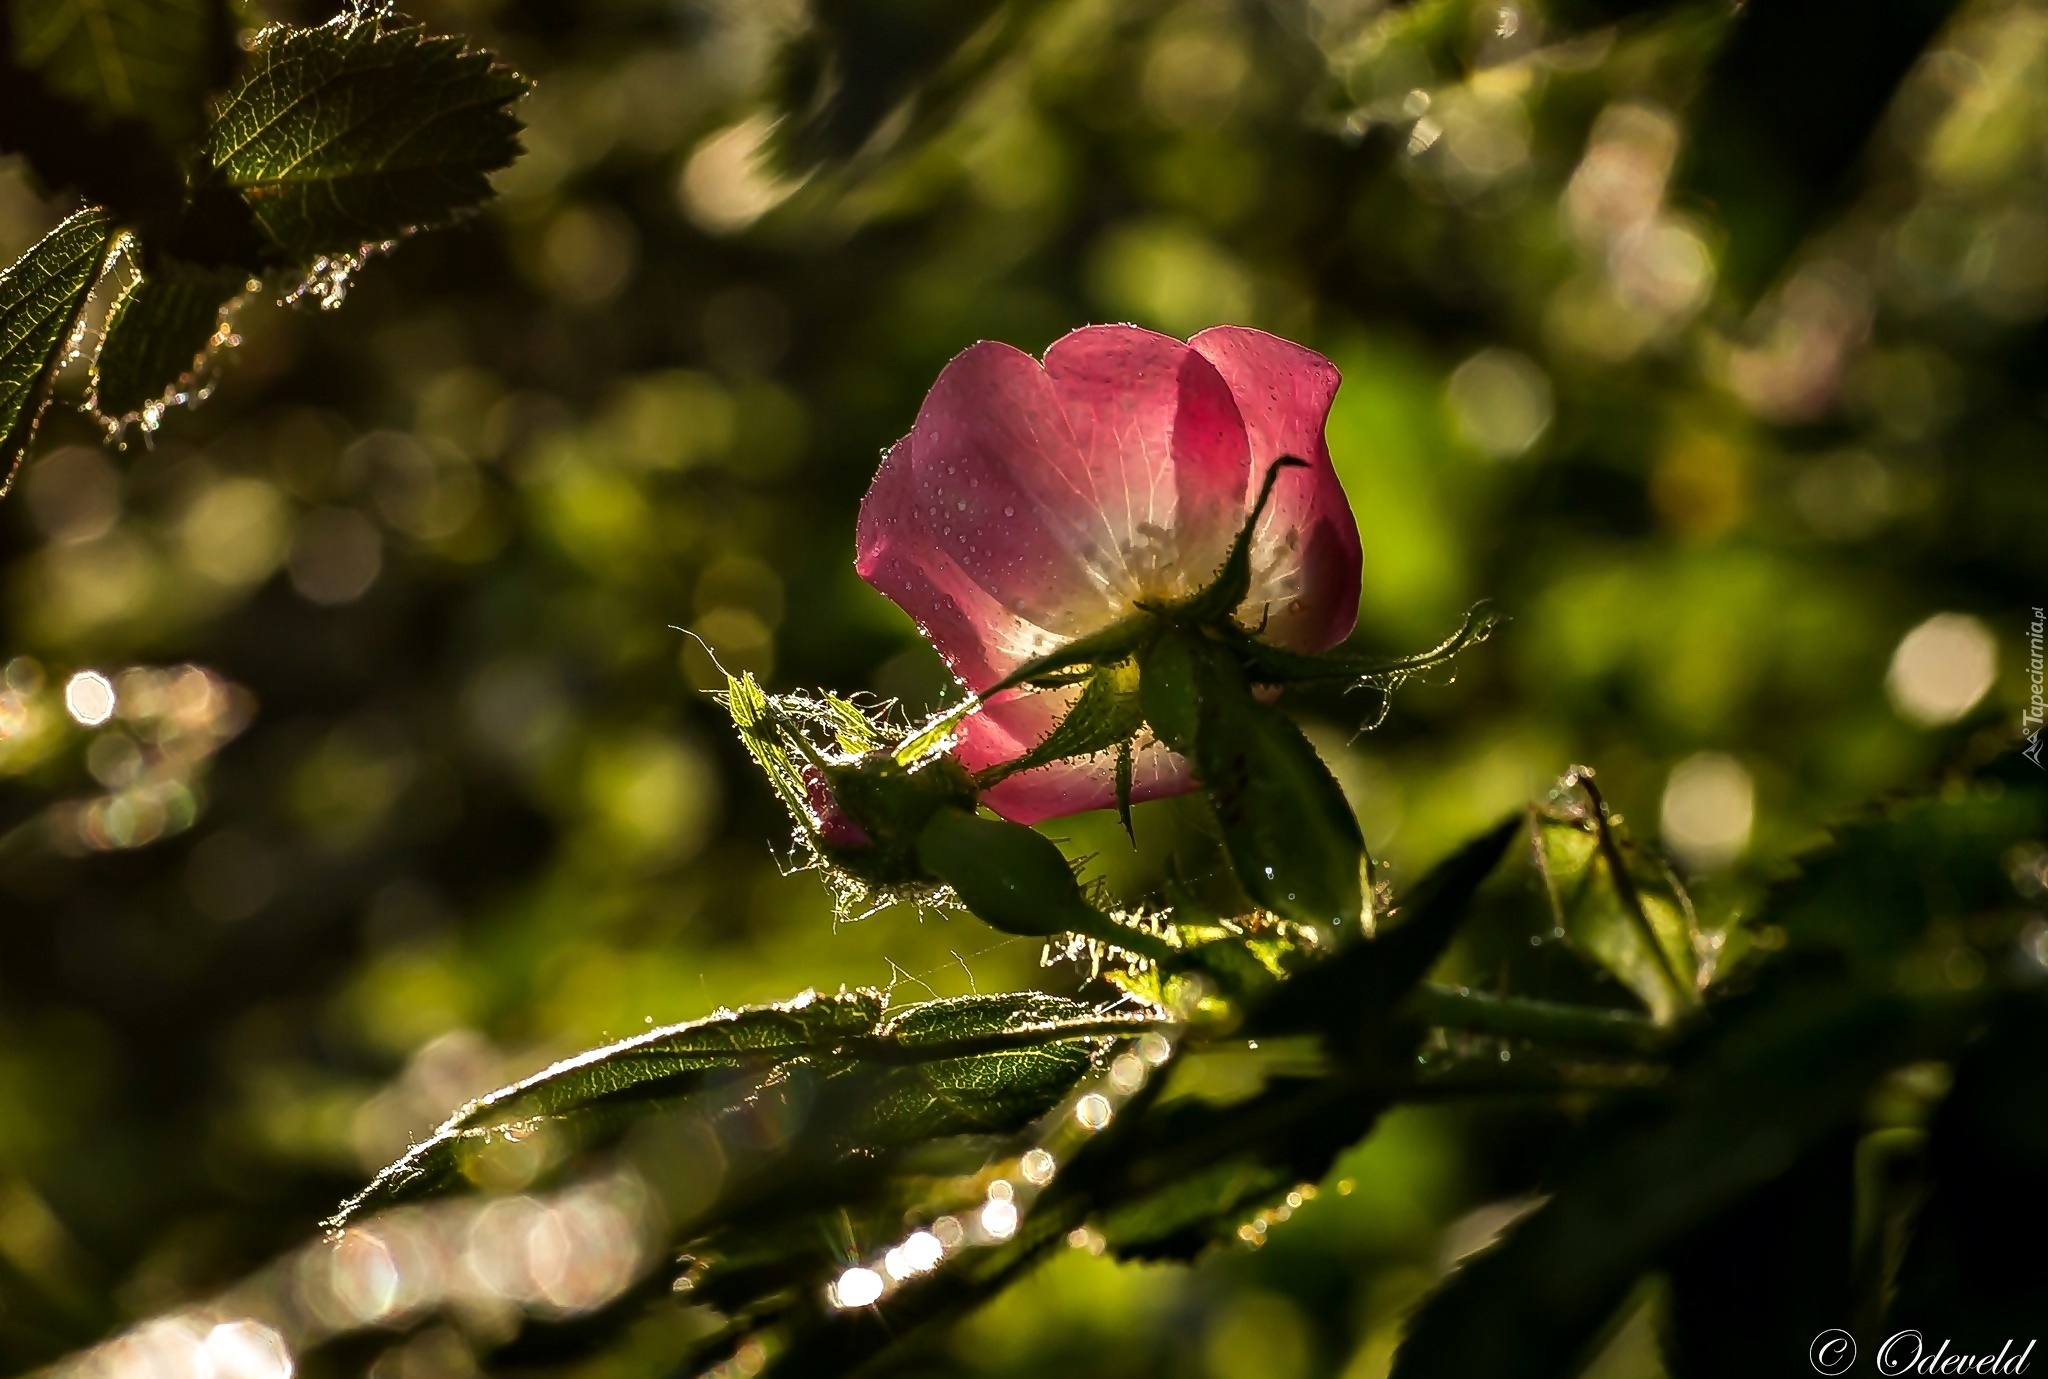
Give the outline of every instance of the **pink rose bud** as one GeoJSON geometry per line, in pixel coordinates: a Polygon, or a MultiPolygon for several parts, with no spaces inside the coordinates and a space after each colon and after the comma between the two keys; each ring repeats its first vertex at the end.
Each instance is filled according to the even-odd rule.
{"type": "Polygon", "coordinates": [[[844,811],[836,797],[831,784],[817,767],[804,763],[801,768],[807,807],[819,841],[830,847],[842,849],[866,848],[873,844],[870,835],[844,811]]]}
{"type": "MultiPolygon", "coordinates": [[[[1226,325],[1183,341],[1131,326],[1091,326],[1067,334],[1038,361],[1008,345],[983,341],[951,360],[928,394],[910,434],[890,449],[860,509],[856,566],[861,575],[911,616],[968,689],[984,691],[1025,661],[1120,621],[1146,602],[1186,598],[1214,580],[1272,462],[1293,455],[1307,464],[1284,471],[1253,537],[1251,591],[1235,615],[1273,644],[1310,653],[1347,638],[1356,620],[1361,553],[1357,526],[1333,468],[1323,431],[1340,376],[1327,358],[1261,331],[1226,325]]],[[[1115,804],[1114,763],[1107,753],[1021,771],[988,789],[982,801],[1011,820],[1027,823],[1115,804]]],[[[1020,757],[1058,724],[1079,691],[1007,691],[963,723],[958,757],[977,771],[1020,757]]],[[[1187,762],[1148,737],[1136,753],[1132,798],[1143,801],[1192,789],[1187,762]]]]}

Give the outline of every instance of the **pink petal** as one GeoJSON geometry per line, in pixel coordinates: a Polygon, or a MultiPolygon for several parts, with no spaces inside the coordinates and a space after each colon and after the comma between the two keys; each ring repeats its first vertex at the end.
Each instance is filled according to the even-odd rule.
{"type": "Polygon", "coordinates": [[[1045,355],[1045,371],[1068,419],[1077,446],[1043,471],[1019,475],[1047,511],[1069,519],[1083,564],[1124,599],[1186,596],[1207,583],[1220,566],[1241,520],[1250,459],[1245,430],[1228,387],[1213,365],[1178,339],[1126,324],[1077,329],[1055,342],[1045,355]]]}
{"type": "Polygon", "coordinates": [[[972,688],[986,688],[1023,661],[1059,645],[1068,639],[1006,608],[926,534],[911,497],[916,481],[908,463],[894,462],[910,441],[906,438],[885,461],[863,503],[856,533],[856,569],[869,583],[906,611],[959,679],[972,688]]]}
{"type": "Polygon", "coordinates": [[[1009,346],[983,341],[950,361],[926,398],[911,433],[891,449],[861,510],[855,567],[924,626],[949,662],[971,662],[970,649],[940,639],[943,622],[920,583],[961,604],[994,604],[1012,624],[1019,621],[1069,639],[1104,625],[1116,615],[1104,592],[1078,560],[1069,518],[1046,510],[1033,494],[1043,474],[1074,464],[1074,442],[1063,411],[1037,361],[1009,346]],[[986,598],[972,599],[962,579],[986,598]],[[923,574],[922,582],[907,578],[906,570],[923,574]]]}
{"type": "MultiPolygon", "coordinates": [[[[1089,758],[1063,760],[1011,776],[983,794],[982,801],[1003,817],[1026,824],[1093,809],[1112,807],[1116,803],[1113,754],[1105,752],[1089,758]]],[[[991,703],[964,723],[957,755],[971,770],[1017,759],[1044,738],[1062,718],[1080,689],[1020,692],[991,703]]],[[[1191,774],[1184,760],[1147,736],[1135,752],[1132,799],[1137,802],[1183,793],[1193,787],[1191,774]]]]}
{"type": "Polygon", "coordinates": [[[1335,473],[1323,431],[1340,378],[1335,366],[1315,352],[1250,327],[1220,326],[1200,333],[1188,343],[1212,362],[1230,387],[1250,440],[1253,498],[1268,465],[1285,454],[1306,460],[1310,468],[1285,472],[1255,535],[1253,598],[1240,615],[1252,622],[1265,615],[1265,639],[1300,650],[1322,650],[1345,640],[1356,623],[1362,551],[1356,522],[1335,473]]]}

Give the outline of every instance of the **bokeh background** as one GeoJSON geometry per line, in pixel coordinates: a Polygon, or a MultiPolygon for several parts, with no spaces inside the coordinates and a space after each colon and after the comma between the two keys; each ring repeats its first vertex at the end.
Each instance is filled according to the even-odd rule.
{"type": "MultiPolygon", "coordinates": [[[[1917,784],[1968,735],[2020,732],[2033,607],[2048,602],[2048,7],[2035,0],[1773,7],[1302,0],[1012,0],[1008,5],[780,0],[420,0],[416,17],[494,48],[534,79],[524,154],[486,215],[370,262],[334,312],[249,301],[214,397],[115,450],[75,416],[52,415],[0,528],[0,1368],[24,1370],[229,1284],[309,1239],[319,1218],[461,1099],[608,1037],[814,986],[875,985],[903,998],[1086,980],[964,917],[898,910],[839,925],[816,877],[784,875],[789,827],[707,696],[719,661],[781,689],[820,685],[933,704],[945,675],[904,618],[852,574],[853,513],[873,469],[948,356],[981,337],[1039,350],[1079,323],[1126,319],[1183,336],[1218,321],[1254,324],[1316,346],[1345,373],[1329,437],[1365,539],[1360,643],[1394,654],[1436,642],[1483,595],[1509,616],[1494,640],[1398,696],[1382,726],[1358,699],[1304,704],[1394,886],[1582,761],[1723,912],[1861,801],[1917,784]]],[[[1397,1113],[1294,1218],[1190,1271],[1065,1254],[926,1359],[933,1373],[1368,1377],[1384,1373],[1403,1310],[1540,1182],[1553,1126],[1522,1114],[1414,1110],[1397,1113]]],[[[1191,822],[1185,801],[1140,807],[1135,852],[1104,816],[1052,826],[1120,894],[1145,897],[1191,822]]],[[[469,1374],[505,1337],[458,1321],[348,1353],[390,1377],[469,1374]]],[[[0,258],[12,259],[72,204],[0,155],[0,258]]],[[[1594,1370],[1612,1379],[1658,1372],[1647,1330],[1624,1326],[1594,1370]]],[[[660,1373],[658,1330],[582,1372],[660,1373]]]]}

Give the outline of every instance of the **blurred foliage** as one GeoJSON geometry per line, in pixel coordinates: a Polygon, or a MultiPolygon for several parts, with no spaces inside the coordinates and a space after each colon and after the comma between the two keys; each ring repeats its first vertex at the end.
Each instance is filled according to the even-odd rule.
{"type": "MultiPolygon", "coordinates": [[[[1784,7],[1258,0],[1067,0],[967,6],[744,0],[434,0],[415,15],[533,76],[524,146],[487,214],[361,269],[340,314],[247,298],[215,397],[120,450],[67,409],[52,410],[0,523],[0,1360],[20,1370],[233,1286],[289,1290],[314,1224],[466,1099],[605,1040],[804,990],[874,987],[893,1005],[1030,986],[1100,998],[1085,963],[1040,968],[1041,944],[905,905],[836,926],[825,888],[779,869],[788,823],[709,697],[725,671],[937,704],[944,674],[908,624],[851,573],[854,506],[944,359],[983,336],[1038,350],[1076,323],[1121,318],[1183,334],[1230,319],[1319,347],[1345,372],[1329,439],[1366,540],[1360,644],[1389,653],[1429,642],[1482,595],[1507,617],[1490,643],[1401,690],[1384,725],[1336,691],[1291,695],[1396,891],[1508,811],[1588,807],[1547,790],[1582,760],[1637,840],[1661,839],[1690,890],[1698,962],[1753,944],[1785,965],[1728,1000],[1744,1017],[1686,1054],[1687,1091],[1582,1117],[1510,1096],[1399,1107],[1299,1191],[1188,1268],[1118,1262],[1092,1235],[907,1359],[922,1372],[1382,1376],[1411,1310],[1455,1262],[1557,1193],[1483,1268],[1552,1281],[1527,1359],[1653,1375],[1660,1328],[1698,1336],[1743,1300],[1723,1226],[1764,1220],[1794,1258],[1853,1239],[1847,1305],[1891,1276],[1901,1309],[1974,1307],[1987,1333],[2039,1316],[2036,1275],[1986,1276],[1985,1215],[2039,1212],[2038,987],[2048,967],[2048,848],[2020,776],[1953,782],[1781,879],[1831,822],[2012,740],[2028,698],[2029,610],[2048,600],[2048,409],[2048,12],[2035,0],[1980,0],[1761,20],[1784,7]],[[1759,1029],[1808,1053],[1789,1106],[1727,1095],[1759,1029]],[[1767,1161],[1713,1154],[1780,1109],[1798,1131],[1767,1161]],[[87,669],[113,689],[112,717],[66,712],[87,669]],[[1961,1032],[1913,1013],[1952,998],[1983,1012],[1961,1032]]],[[[795,1133],[770,1105],[710,1132],[687,1114],[659,1121],[627,1150],[675,1172],[581,1183],[538,1213],[522,1160],[499,1166],[495,1215],[408,1206],[379,1250],[453,1262],[535,1232],[578,1232],[612,1274],[465,1273],[453,1320],[361,1336],[306,1357],[307,1372],[468,1373],[478,1365],[660,1374],[711,1324],[659,1269],[623,1337],[594,1359],[576,1321],[654,1248],[619,1222],[702,1209],[726,1171],[795,1133]]],[[[1477,898],[1440,978],[1629,1005],[1526,872],[1477,898]]],[[[46,175],[50,143],[82,169],[122,169],[119,110],[50,129],[1,85],[0,259],[11,263],[97,189],[46,175]]],[[[1222,848],[1194,799],[1138,806],[1134,849],[1108,811],[1051,828],[1127,904],[1216,885],[1222,848]]],[[[1186,1066],[1196,1108],[1266,1094],[1266,1061],[1218,1051],[1186,1066]]],[[[1440,1293],[1415,1334],[1477,1347],[1508,1325],[1463,1286],[1440,1293]]],[[[800,1248],[849,1261],[907,1224],[850,1219],[831,1240],[799,1216],[800,1248]]],[[[403,1298],[351,1294],[329,1322],[403,1312],[403,1298]]],[[[329,18],[283,2],[227,26],[329,18]]],[[[19,65],[40,3],[0,26],[19,65]]],[[[60,404],[87,389],[76,364],[54,379],[60,404]]]]}

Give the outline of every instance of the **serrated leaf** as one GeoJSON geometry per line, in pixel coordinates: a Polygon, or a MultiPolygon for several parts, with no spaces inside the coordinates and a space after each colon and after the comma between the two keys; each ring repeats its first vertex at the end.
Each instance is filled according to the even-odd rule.
{"type": "Polygon", "coordinates": [[[1194,747],[1197,776],[1214,811],[1240,884],[1264,909],[1299,922],[1315,924],[1357,923],[1362,917],[1364,845],[1357,821],[1330,771],[1300,730],[1281,712],[1257,700],[1226,656],[1214,652],[1195,657],[1197,724],[1194,747]]]}
{"type": "Polygon", "coordinates": [[[205,142],[209,182],[234,189],[246,200],[262,232],[286,255],[303,263],[323,254],[346,253],[423,228],[441,225],[489,198],[488,176],[517,157],[519,124],[507,107],[528,89],[527,80],[453,38],[430,35],[420,28],[385,28],[376,13],[358,7],[313,30],[274,27],[259,37],[252,74],[216,108],[205,142]]]}
{"type": "Polygon", "coordinates": [[[701,1088],[712,1073],[781,1061],[831,1049],[844,1040],[871,1032],[880,1019],[882,1002],[876,993],[862,991],[732,1012],[654,1031],[565,1060],[520,1082],[481,1097],[455,1112],[434,1134],[377,1175],[364,1191],[337,1211],[334,1223],[442,1188],[460,1176],[465,1152],[486,1147],[509,1131],[523,1135],[542,1124],[595,1115],[609,1103],[639,1103],[651,1112],[701,1088]]]}
{"type": "Polygon", "coordinates": [[[853,1142],[886,1143],[1011,1127],[1041,1112],[1087,1070],[1101,1043],[1151,1023],[1141,1014],[1106,1014],[1081,1003],[1036,994],[961,997],[911,1007],[885,1020],[880,993],[861,990],[739,1010],[660,1029],[571,1058],[460,1108],[434,1134],[387,1168],[336,1213],[333,1224],[449,1186],[461,1177],[468,1157],[511,1139],[547,1132],[571,1150],[634,1119],[663,1112],[719,1083],[743,1093],[799,1066],[827,1079],[866,1072],[836,1096],[840,1133],[853,1142]]]}
{"type": "Polygon", "coordinates": [[[72,215],[0,275],[0,477],[0,496],[5,494],[32,437],[90,291],[100,277],[117,236],[111,214],[91,206],[72,215]]]}
{"type": "Polygon", "coordinates": [[[1583,1363],[1588,1345],[1634,1285],[1718,1216],[1781,1180],[1807,1153],[1856,1124],[1870,1087],[1894,1066],[1938,1051],[1954,1031],[1922,1020],[1904,1001],[1843,987],[1830,975],[1789,972],[1749,996],[1723,1004],[1718,1021],[1681,1051],[1666,1091],[1653,1102],[1625,1102],[1606,1111],[1550,1201],[1520,1224],[1503,1243],[1463,1265],[1418,1312],[1394,1361],[1393,1379],[1484,1374],[1502,1379],[1563,1379],[1583,1363]]]}
{"type": "Polygon", "coordinates": [[[214,67],[212,48],[227,38],[227,23],[216,0],[17,0],[10,6],[16,63],[39,73],[49,90],[108,120],[132,117],[145,121],[167,144],[195,133],[203,116],[202,102],[214,67]]]}
{"type": "Polygon", "coordinates": [[[1532,810],[1531,827],[1536,863],[1551,904],[1554,921],[1574,950],[1593,960],[1637,996],[1655,1019],[1664,1024],[1699,1006],[1697,928],[1689,900],[1670,870],[1644,854],[1592,813],[1575,809],[1557,812],[1532,810]]]}
{"type": "Polygon", "coordinates": [[[1776,887],[1764,909],[1795,947],[1836,951],[1858,965],[1886,972],[1937,929],[1959,927],[1973,915],[2012,901],[2013,893],[2005,859],[2011,847],[2048,837],[2048,776],[2013,752],[1963,787],[1936,797],[1923,797],[1855,821],[1839,829],[1832,844],[1805,860],[1798,874],[1776,887]]]}
{"type": "Polygon", "coordinates": [[[200,386],[212,357],[220,324],[246,285],[246,275],[232,270],[203,269],[167,262],[149,270],[124,293],[109,314],[93,372],[92,405],[104,420],[120,423],[188,397],[200,386]]]}

